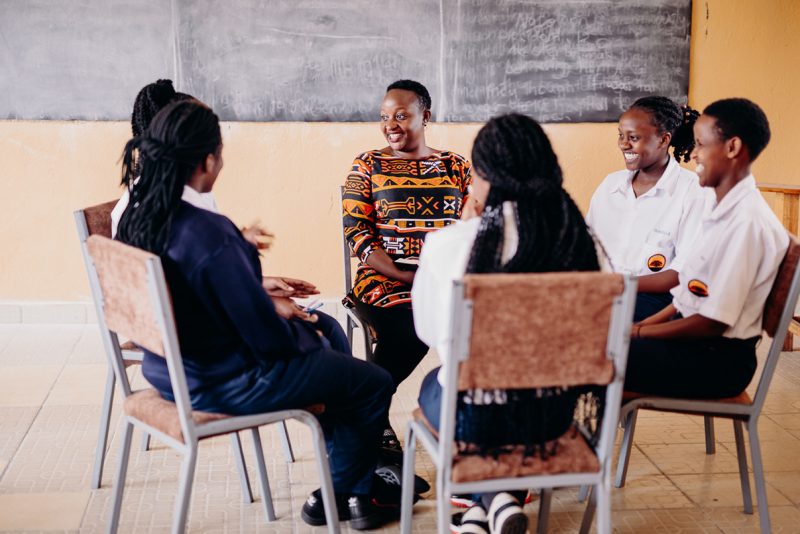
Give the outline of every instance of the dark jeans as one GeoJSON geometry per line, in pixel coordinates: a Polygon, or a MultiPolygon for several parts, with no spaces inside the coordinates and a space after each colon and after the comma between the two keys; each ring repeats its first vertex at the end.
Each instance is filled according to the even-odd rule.
{"type": "Polygon", "coordinates": [[[666,293],[638,293],[637,295],[633,319],[634,323],[642,320],[660,311],[672,303],[673,296],[668,292],[666,293]]]}
{"type": "Polygon", "coordinates": [[[755,351],[758,337],[745,340],[720,337],[704,339],[631,339],[624,389],[640,393],[673,397],[714,399],[737,396],[749,385],[757,366],[755,351]]]}
{"type": "Polygon", "coordinates": [[[316,329],[320,331],[329,342],[333,350],[347,354],[351,353],[351,349],[347,339],[346,334],[337,320],[323,312],[317,311],[313,314],[317,315],[318,319],[314,325],[316,329]]]}
{"type": "MultiPolygon", "coordinates": [[[[437,377],[440,367],[438,367],[428,373],[423,380],[420,391],[418,401],[420,408],[425,416],[430,425],[438,430],[441,422],[440,415],[442,392],[443,391],[437,377]]],[[[492,500],[497,494],[497,492],[482,494],[475,494],[470,497],[474,501],[480,501],[484,509],[488,510],[492,500]]],[[[527,495],[527,491],[508,491],[522,506],[527,495]]]]}
{"type": "Polygon", "coordinates": [[[417,337],[414,326],[412,310],[408,308],[393,307],[385,308],[369,305],[354,299],[358,315],[375,329],[377,340],[373,362],[390,372],[396,387],[407,378],[428,352],[429,347],[417,337]]]}
{"type": "Polygon", "coordinates": [[[195,409],[240,415],[304,407],[319,403],[325,404],[325,411],[319,418],[326,440],[335,492],[351,494],[369,494],[378,453],[377,443],[388,415],[389,404],[395,388],[389,373],[374,364],[353,358],[348,349],[346,353],[323,349],[299,357],[276,361],[271,367],[267,365],[259,366],[213,389],[194,396],[191,401],[195,409]]]}

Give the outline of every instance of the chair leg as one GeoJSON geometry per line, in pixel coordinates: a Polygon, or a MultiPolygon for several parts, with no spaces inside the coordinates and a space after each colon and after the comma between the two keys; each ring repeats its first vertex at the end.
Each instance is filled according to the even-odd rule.
{"type": "Polygon", "coordinates": [[[448,534],[450,531],[450,514],[449,485],[445,483],[445,480],[443,475],[444,471],[440,469],[437,472],[437,524],[439,534],[448,534]]]}
{"type": "Polygon", "coordinates": [[[348,343],[352,350],[353,344],[353,334],[355,326],[353,319],[348,315],[346,319],[346,335],[348,343]]]}
{"type": "Polygon", "coordinates": [[[121,452],[116,477],[114,483],[111,516],[109,520],[107,531],[108,534],[114,534],[117,532],[126,477],[130,454],[131,443],[132,439],[133,425],[126,420],[125,421],[121,441],[121,452]]]}
{"type": "Polygon", "coordinates": [[[268,474],[263,454],[262,444],[258,428],[253,428],[252,433],[258,473],[259,473],[259,480],[266,518],[269,522],[274,521],[276,517],[268,478],[268,474]]]}
{"type": "Polygon", "coordinates": [[[328,530],[330,534],[338,534],[340,530],[339,520],[336,505],[335,495],[330,472],[330,468],[326,445],[321,427],[315,418],[309,414],[309,419],[304,421],[310,428],[312,435],[312,441],[315,451],[315,455],[319,471],[321,492],[322,496],[328,530]]]}
{"type": "Polygon", "coordinates": [[[586,502],[585,501],[589,494],[590,488],[591,487],[587,485],[583,485],[579,487],[578,499],[577,497],[578,503],[582,502],[586,502]]]}
{"type": "Polygon", "coordinates": [[[628,467],[632,446],[638,412],[638,410],[633,410],[627,417],[624,426],[624,432],[617,468],[615,486],[619,488],[624,486],[626,479],[628,467]]]}
{"type": "Polygon", "coordinates": [[[743,421],[734,419],[733,422],[736,447],[743,501],[744,512],[747,514],[753,514],[753,508],[747,464],[747,456],[743,434],[743,421]]]}
{"type": "Polygon", "coordinates": [[[172,530],[172,534],[182,534],[185,532],[189,506],[190,502],[197,457],[197,443],[194,443],[186,452],[181,465],[178,494],[176,499],[172,530]]]}
{"type": "Polygon", "coordinates": [[[546,534],[548,527],[553,488],[543,488],[540,495],[539,512],[537,520],[537,534],[546,534]]]}
{"type": "Polygon", "coordinates": [[[714,424],[714,420],[712,416],[704,416],[704,426],[705,434],[706,450],[706,454],[710,455],[715,454],[715,439],[714,424]]]}
{"type": "Polygon", "coordinates": [[[285,420],[279,422],[279,429],[284,456],[287,463],[294,463],[295,459],[291,442],[289,437],[287,425],[285,420]]]}
{"type": "Polygon", "coordinates": [[[148,433],[144,432],[142,435],[141,443],[140,447],[142,452],[143,451],[148,451],[150,448],[150,436],[148,433]]]}
{"type": "Polygon", "coordinates": [[[748,435],[750,444],[756,490],[756,495],[759,513],[760,528],[762,533],[771,533],[769,513],[761,452],[756,423],[753,419],[748,422],[748,435]]]}
{"type": "Polygon", "coordinates": [[[414,432],[413,425],[409,425],[406,436],[401,487],[401,513],[400,524],[401,534],[411,534],[412,530],[413,500],[413,492],[415,468],[416,436],[414,432]]]}
{"type": "Polygon", "coordinates": [[[231,451],[235,460],[242,490],[243,498],[244,502],[248,504],[254,502],[248,473],[247,471],[240,437],[237,431],[230,434],[231,440],[231,451]]]}
{"type": "Polygon", "coordinates": [[[373,362],[374,360],[373,340],[371,335],[369,332],[369,326],[364,322],[362,330],[365,348],[365,357],[367,361],[373,362]]]}
{"type": "Polygon", "coordinates": [[[588,494],[588,502],[583,516],[581,525],[579,530],[579,534],[589,534],[594,517],[597,504],[596,499],[596,491],[592,491],[592,487],[589,487],[588,494]]]}
{"type": "Polygon", "coordinates": [[[113,400],[114,396],[115,380],[114,372],[109,364],[102,406],[100,422],[95,454],[95,459],[91,482],[91,489],[96,489],[100,488],[102,481],[102,476],[106,452],[113,400]]]}
{"type": "Polygon", "coordinates": [[[595,487],[597,495],[596,503],[597,505],[597,523],[596,528],[597,534],[611,534],[611,514],[610,491],[610,484],[602,482],[595,487]]]}

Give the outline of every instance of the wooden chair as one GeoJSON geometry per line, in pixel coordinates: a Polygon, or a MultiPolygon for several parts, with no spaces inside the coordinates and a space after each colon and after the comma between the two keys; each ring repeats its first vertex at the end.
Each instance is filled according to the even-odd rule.
{"type": "MultiPolygon", "coordinates": [[[[788,230],[790,234],[797,235],[799,230],[798,225],[798,221],[800,218],[800,186],[796,185],[763,183],[758,185],[758,189],[763,193],[774,195],[779,199],[780,208],[778,215],[784,227],[788,230]]],[[[783,348],[784,351],[792,351],[794,347],[793,340],[793,336],[800,336],[800,322],[795,315],[789,325],[789,331],[786,336],[783,348]]]]}
{"type": "Polygon", "coordinates": [[[417,442],[421,443],[431,456],[437,470],[437,517],[439,533],[449,531],[449,495],[457,493],[477,493],[535,488],[544,489],[540,504],[539,531],[545,531],[549,510],[550,488],[585,484],[594,486],[599,501],[598,533],[611,532],[610,501],[611,458],[623,386],[630,328],[636,291],[635,279],[616,274],[587,273],[468,275],[454,284],[451,305],[450,363],[446,369],[438,433],[422,418],[419,410],[408,428],[403,469],[401,531],[405,534],[411,533],[413,477],[417,442]],[[588,384],[606,386],[604,407],[597,446],[593,448],[580,433],[571,430],[558,439],[559,452],[543,461],[539,456],[525,458],[520,450],[499,457],[459,456],[454,445],[457,393],[469,389],[509,389],[563,386],[576,387],[588,384]]]}
{"type": "MultiPolygon", "coordinates": [[[[101,416],[91,483],[91,489],[98,489],[102,483],[102,477],[108,442],[108,435],[116,380],[111,361],[114,354],[114,348],[112,338],[102,319],[102,289],[93,282],[96,278],[93,265],[86,252],[85,243],[90,235],[98,235],[111,238],[111,213],[117,201],[112,201],[78,210],[74,214],[80,244],[94,302],[102,340],[109,363],[101,412],[101,416]]],[[[245,502],[253,502],[253,498],[240,441],[238,434],[231,434],[232,450],[237,464],[245,502]]],[[[118,347],[121,351],[125,367],[141,364],[142,358],[142,351],[132,343],[126,342],[118,347]]],[[[294,458],[285,423],[282,422],[280,430],[283,448],[287,462],[293,462],[294,458]]],[[[145,434],[143,440],[143,450],[148,449],[149,435],[145,434]]]]}
{"type": "Polygon", "coordinates": [[[624,397],[627,402],[622,407],[620,417],[624,424],[624,434],[619,457],[615,486],[622,487],[625,483],[638,411],[643,409],[703,416],[706,421],[706,439],[713,439],[713,425],[710,437],[708,421],[713,417],[730,418],[733,422],[745,514],[753,514],[753,509],[743,431],[744,424],[748,431],[759,512],[761,530],[764,534],[770,532],[770,525],[765,482],[758,433],[758,420],[772,379],[775,371],[789,325],[792,320],[800,291],[800,270],[797,265],[800,260],[800,241],[790,233],[790,244],[765,305],[763,320],[763,331],[773,339],[753,399],[745,392],[734,398],[714,400],[683,399],[645,396],[626,391],[624,397]]]}
{"type": "Polygon", "coordinates": [[[172,448],[183,456],[178,494],[172,528],[173,533],[184,532],[199,443],[203,439],[250,429],[252,433],[263,501],[267,520],[272,521],[275,517],[258,427],[293,419],[309,427],[316,454],[329,531],[333,533],[340,531],[323,432],[315,416],[304,410],[287,410],[242,416],[192,411],[168,290],[160,260],[154,255],[119,242],[95,235],[88,238],[85,245],[87,255],[94,268],[90,271],[102,295],[100,319],[110,334],[113,358],[111,362],[124,399],[124,425],[121,441],[121,452],[114,490],[113,506],[108,528],[109,533],[117,532],[134,425],[172,448]],[[153,388],[134,392],[128,380],[118,340],[118,335],[124,335],[155,354],[163,355],[167,362],[175,402],[165,401],[153,388]]]}

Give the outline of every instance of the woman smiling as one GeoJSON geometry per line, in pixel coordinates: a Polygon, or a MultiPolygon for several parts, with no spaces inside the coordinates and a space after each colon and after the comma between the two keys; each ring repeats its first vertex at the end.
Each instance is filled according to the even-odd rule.
{"type": "MultiPolygon", "coordinates": [[[[425,234],[456,222],[461,214],[470,181],[470,163],[460,155],[431,148],[426,144],[425,129],[431,117],[431,98],[424,85],[410,80],[401,80],[390,84],[380,107],[380,129],[388,144],[383,148],[362,153],[355,160],[346,180],[343,201],[344,234],[360,262],[353,287],[346,301],[375,331],[378,339],[373,361],[390,372],[397,386],[414,370],[429,348],[416,336],[411,308],[411,287],[425,234]]],[[[390,454],[399,452],[399,442],[387,422],[383,445],[390,454]]]]}

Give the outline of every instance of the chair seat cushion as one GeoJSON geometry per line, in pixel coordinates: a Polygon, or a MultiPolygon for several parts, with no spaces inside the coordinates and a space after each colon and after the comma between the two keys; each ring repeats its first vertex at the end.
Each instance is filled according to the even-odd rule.
{"type": "MultiPolygon", "coordinates": [[[[734,397],[718,399],[696,399],[699,400],[735,404],[748,405],[752,404],[752,400],[749,394],[745,391],[734,397]]],[[[669,397],[662,397],[655,395],[646,394],[630,391],[623,391],[623,404],[635,400],[642,398],[671,398],[669,397]]]]}
{"type": "MultiPolygon", "coordinates": [[[[566,473],[582,473],[599,472],[600,465],[596,454],[581,435],[570,430],[557,439],[557,454],[544,460],[539,455],[525,456],[523,446],[519,446],[511,452],[499,455],[498,458],[473,455],[456,455],[453,460],[452,477],[454,482],[466,482],[490,479],[566,473]]],[[[413,418],[423,424],[437,437],[437,433],[427,420],[419,408],[413,411],[413,418]]]]}
{"type": "MultiPolygon", "coordinates": [[[[136,392],[126,398],[124,402],[124,410],[126,414],[139,420],[155,428],[178,441],[183,442],[182,432],[177,407],[174,403],[162,398],[157,390],[151,388],[136,392]]],[[[195,423],[199,425],[231,417],[230,415],[197,411],[192,411],[192,417],[195,423]]]]}
{"type": "MultiPolygon", "coordinates": [[[[178,441],[183,442],[182,432],[176,404],[161,397],[157,390],[151,388],[135,392],[125,399],[123,407],[126,414],[139,420],[157,429],[178,441]]],[[[192,411],[192,417],[196,425],[200,425],[232,417],[231,415],[198,411],[192,411]]],[[[315,415],[323,414],[326,408],[324,404],[318,403],[309,406],[303,409],[315,415]]]]}

